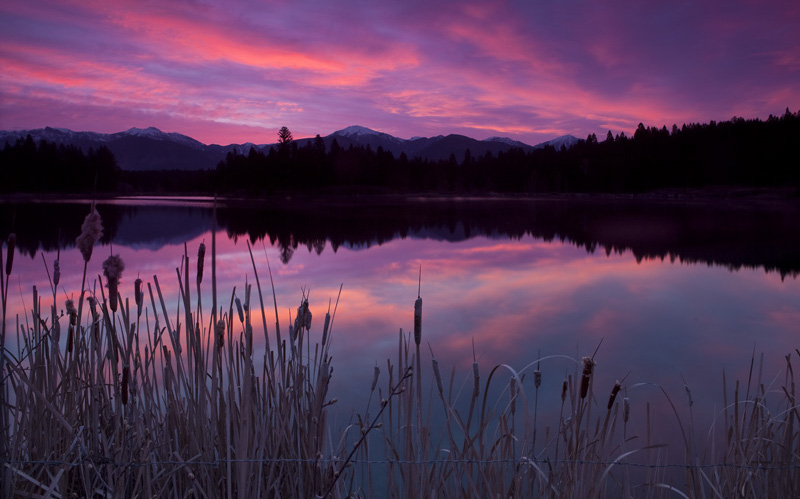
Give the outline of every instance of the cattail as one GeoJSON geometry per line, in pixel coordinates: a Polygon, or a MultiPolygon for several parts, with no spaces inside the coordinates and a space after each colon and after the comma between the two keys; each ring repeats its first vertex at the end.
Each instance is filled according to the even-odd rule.
{"type": "Polygon", "coordinates": [[[312,318],[312,312],[311,314],[309,307],[308,302],[309,301],[305,300],[303,305],[304,311],[304,326],[309,332],[311,328],[312,318]]]}
{"type": "Polygon", "coordinates": [[[15,233],[11,233],[8,237],[7,244],[7,257],[5,269],[6,276],[10,276],[13,264],[14,251],[16,243],[17,238],[15,233]]]}
{"type": "Polygon", "coordinates": [[[327,311],[325,317],[324,321],[322,339],[320,344],[324,346],[326,344],[328,332],[330,324],[330,320],[331,320],[329,311],[328,313],[327,311]]]}
{"type": "Polygon", "coordinates": [[[628,397],[624,397],[623,400],[623,420],[626,424],[628,422],[630,410],[630,402],[628,397]]]}
{"type": "Polygon", "coordinates": [[[84,220],[81,229],[81,233],[76,239],[76,244],[81,252],[85,262],[89,261],[91,257],[94,244],[102,237],[103,233],[102,221],[100,215],[93,206],[91,210],[84,220]]]}
{"type": "Polygon", "coordinates": [[[252,344],[253,332],[252,325],[248,323],[246,326],[245,334],[247,346],[247,352],[252,352],[252,344]]]}
{"type": "Polygon", "coordinates": [[[561,399],[562,403],[564,403],[566,396],[568,388],[568,380],[564,379],[562,384],[561,399]]]}
{"type": "Polygon", "coordinates": [[[68,329],[67,341],[66,346],[66,351],[71,354],[73,347],[73,341],[74,327],[70,325],[68,329]]]}
{"type": "Polygon", "coordinates": [[[197,266],[197,282],[198,286],[202,282],[205,250],[205,244],[201,242],[198,249],[197,266]]]}
{"type": "Polygon", "coordinates": [[[123,366],[121,389],[121,400],[123,405],[127,405],[128,400],[129,384],[129,369],[126,365],[124,368],[123,366]]]}
{"type": "Polygon", "coordinates": [[[97,299],[93,296],[88,296],[87,300],[90,306],[90,310],[92,315],[93,321],[93,330],[96,340],[99,335],[99,313],[97,310],[97,299]]]}
{"type": "Polygon", "coordinates": [[[73,300],[67,299],[65,305],[66,309],[69,316],[69,323],[67,339],[66,350],[68,353],[72,353],[74,339],[75,329],[77,322],[77,309],[75,308],[73,300]]]}
{"type": "Polygon", "coordinates": [[[109,292],[109,305],[113,313],[116,312],[117,308],[118,294],[118,287],[121,274],[125,267],[124,263],[119,255],[111,255],[102,263],[104,274],[108,281],[107,285],[109,292]]]}
{"type": "Polygon", "coordinates": [[[610,410],[612,407],[616,397],[621,387],[621,382],[618,380],[616,380],[611,392],[609,400],[607,405],[607,409],[610,410]]]}
{"type": "Polygon", "coordinates": [[[60,266],[59,259],[55,259],[53,269],[54,269],[53,276],[53,282],[54,286],[58,286],[58,285],[60,281],[60,266]]]}
{"type": "Polygon", "coordinates": [[[242,305],[241,300],[237,297],[236,296],[235,301],[235,302],[237,309],[240,322],[244,323],[244,317],[242,305]]]}
{"type": "Polygon", "coordinates": [[[419,346],[421,341],[421,323],[422,303],[422,299],[418,296],[415,302],[414,311],[414,339],[417,346],[419,346]]]}
{"type": "Polygon", "coordinates": [[[70,325],[75,326],[77,323],[77,310],[72,299],[68,299],[65,304],[66,310],[70,320],[70,325]]]}
{"type": "Polygon", "coordinates": [[[144,296],[142,288],[142,281],[139,277],[135,281],[135,300],[137,307],[137,316],[140,316],[142,311],[143,301],[144,296]]]}
{"type": "Polygon", "coordinates": [[[225,322],[223,319],[217,321],[215,330],[216,332],[216,337],[218,344],[218,348],[222,348],[224,344],[225,322]]]}
{"type": "Polygon", "coordinates": [[[374,368],[374,373],[373,380],[372,382],[370,391],[374,391],[376,387],[379,378],[380,372],[380,368],[376,365],[374,368]]]}
{"type": "Polygon", "coordinates": [[[585,398],[588,392],[589,385],[594,366],[595,364],[592,358],[588,357],[583,357],[582,361],[583,365],[582,377],[581,381],[580,392],[580,396],[582,399],[585,398]]]}
{"type": "Polygon", "coordinates": [[[432,365],[435,378],[438,390],[441,396],[443,397],[443,385],[439,368],[439,364],[435,357],[432,361],[432,365]]]}
{"type": "Polygon", "coordinates": [[[538,389],[541,385],[542,380],[542,376],[541,371],[537,369],[538,370],[534,370],[534,380],[535,388],[537,388],[538,389]]]}
{"type": "Polygon", "coordinates": [[[691,391],[688,385],[684,385],[685,390],[688,398],[690,408],[693,404],[693,401],[691,391]]]}
{"type": "Polygon", "coordinates": [[[473,398],[478,398],[480,391],[480,382],[479,367],[477,362],[473,362],[473,398]]]}

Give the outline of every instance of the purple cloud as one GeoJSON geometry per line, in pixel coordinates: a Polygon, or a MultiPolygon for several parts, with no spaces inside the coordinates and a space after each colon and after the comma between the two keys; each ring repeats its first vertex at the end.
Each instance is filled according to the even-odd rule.
{"type": "Polygon", "coordinates": [[[436,2],[391,4],[354,2],[300,3],[142,3],[62,2],[34,1],[0,6],[0,47],[2,108],[0,129],[52,126],[111,132],[134,126],[154,126],[191,135],[206,143],[267,142],[281,125],[288,125],[297,137],[324,134],[357,123],[401,136],[460,133],[478,138],[503,134],[532,144],[567,132],[581,136],[610,130],[630,133],[639,122],[657,126],[727,119],[734,115],[765,118],[800,103],[800,9],[795,2],[694,4],[686,2],[616,6],[586,2],[549,4],[436,2]]]}

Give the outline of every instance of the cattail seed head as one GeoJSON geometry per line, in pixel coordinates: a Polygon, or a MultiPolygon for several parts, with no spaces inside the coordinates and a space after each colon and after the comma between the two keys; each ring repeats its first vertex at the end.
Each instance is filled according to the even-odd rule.
{"type": "Polygon", "coordinates": [[[73,341],[74,327],[70,325],[68,329],[67,341],[66,346],[66,351],[71,354],[73,347],[73,341]]]}
{"type": "Polygon", "coordinates": [[[135,285],[135,300],[137,307],[137,316],[140,316],[141,314],[143,303],[143,299],[144,297],[142,287],[142,280],[139,278],[137,278],[134,283],[135,285]]]}
{"type": "Polygon", "coordinates": [[[414,337],[416,345],[419,346],[421,341],[421,321],[422,305],[422,301],[421,297],[418,297],[415,302],[414,309],[414,337]]]}
{"type": "Polygon", "coordinates": [[[541,385],[542,380],[542,376],[541,371],[537,369],[538,370],[534,370],[534,383],[536,388],[538,389],[541,385]]]}
{"type": "Polygon", "coordinates": [[[218,347],[221,349],[224,343],[225,327],[225,321],[222,319],[218,319],[215,330],[216,334],[216,339],[218,343],[218,347]]]}
{"type": "Polygon", "coordinates": [[[595,363],[592,358],[587,356],[582,358],[583,368],[580,390],[580,396],[582,399],[585,398],[588,392],[589,385],[595,363]]]}
{"type": "Polygon", "coordinates": [[[13,265],[14,249],[15,249],[17,237],[15,233],[11,233],[8,237],[7,242],[7,257],[6,261],[5,270],[6,276],[10,275],[13,265]]]}
{"type": "Polygon", "coordinates": [[[562,404],[565,400],[568,388],[568,380],[564,379],[562,385],[561,398],[562,404]]]}
{"type": "Polygon", "coordinates": [[[55,259],[53,268],[54,268],[53,278],[53,282],[54,286],[58,286],[58,285],[60,281],[60,264],[58,259],[55,259]]]}
{"type": "Polygon", "coordinates": [[[117,308],[119,279],[125,267],[124,262],[119,255],[110,255],[103,263],[102,267],[107,280],[107,285],[109,292],[109,305],[113,313],[116,312],[117,308]]]}
{"type": "Polygon", "coordinates": [[[244,323],[244,317],[242,305],[241,300],[237,297],[236,296],[235,301],[240,322],[244,323]]]}
{"type": "Polygon", "coordinates": [[[203,275],[204,260],[205,250],[205,244],[201,242],[198,249],[197,266],[197,282],[198,286],[202,281],[203,275]]]}
{"type": "Polygon", "coordinates": [[[611,392],[609,400],[607,405],[607,409],[610,410],[612,407],[614,403],[616,397],[621,387],[621,382],[618,380],[616,380],[611,392]]]}
{"type": "Polygon", "coordinates": [[[68,316],[69,314],[70,325],[77,325],[77,310],[72,299],[67,299],[65,305],[66,309],[68,316]]]}
{"type": "Polygon", "coordinates": [[[84,220],[81,229],[81,233],[76,239],[76,244],[81,252],[85,262],[89,261],[91,257],[94,244],[102,237],[103,233],[102,221],[100,215],[93,206],[91,210],[84,220]]]}
{"type": "Polygon", "coordinates": [[[121,394],[121,400],[123,405],[127,405],[128,400],[129,384],[129,367],[125,366],[122,373],[121,394]]]}
{"type": "Polygon", "coordinates": [[[630,410],[630,402],[628,397],[624,397],[623,400],[623,420],[626,424],[628,422],[630,410]]]}

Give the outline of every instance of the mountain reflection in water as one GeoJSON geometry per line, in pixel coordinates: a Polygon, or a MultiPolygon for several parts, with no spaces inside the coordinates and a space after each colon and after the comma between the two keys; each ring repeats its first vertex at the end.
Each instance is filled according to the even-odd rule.
{"type": "MultiPolygon", "coordinates": [[[[795,278],[800,271],[800,209],[796,203],[772,203],[752,201],[713,201],[679,202],[632,200],[578,199],[504,200],[453,200],[413,199],[375,202],[284,200],[267,203],[219,202],[216,224],[234,240],[245,237],[254,242],[265,239],[280,249],[281,261],[286,265],[301,246],[320,254],[328,244],[335,253],[339,247],[360,248],[407,237],[456,242],[479,236],[502,239],[518,239],[527,235],[547,241],[561,240],[591,252],[620,253],[630,251],[638,261],[656,259],[724,266],[730,269],[761,268],[795,278]]],[[[211,229],[213,212],[210,202],[182,205],[174,201],[133,204],[99,201],[98,206],[106,230],[102,242],[154,249],[189,240],[211,229]]],[[[73,246],[90,202],[0,204],[0,237],[6,238],[11,231],[17,234],[19,251],[33,257],[38,250],[50,251],[73,246]]]]}

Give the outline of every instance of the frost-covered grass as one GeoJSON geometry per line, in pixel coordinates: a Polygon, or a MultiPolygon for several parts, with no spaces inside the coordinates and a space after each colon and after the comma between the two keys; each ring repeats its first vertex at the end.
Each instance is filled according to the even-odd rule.
{"type": "MultiPolygon", "coordinates": [[[[52,286],[47,297],[32,289],[32,308],[19,317],[6,318],[9,278],[13,270],[13,240],[0,253],[2,304],[2,390],[0,450],[3,497],[694,497],[797,497],[800,492],[800,426],[791,356],[786,356],[783,376],[766,383],[754,361],[745,385],[722,386],[722,409],[710,428],[694,428],[690,391],[676,403],[664,390],[662,399],[679,427],[677,439],[658,432],[651,409],[631,412],[626,379],[607,387],[596,387],[594,355],[574,360],[573,373],[542,372],[550,357],[534,359],[526,366],[496,365],[484,371],[476,360],[470,373],[442,372],[434,348],[424,344],[420,298],[415,304],[415,331],[399,334],[397,356],[376,367],[364,407],[345,428],[332,428],[327,417],[335,400],[329,390],[332,368],[330,348],[338,297],[322,319],[312,320],[306,294],[301,292],[297,314],[286,329],[279,326],[275,296],[258,274],[271,276],[267,261],[258,263],[251,253],[254,279],[227,303],[217,304],[215,246],[211,241],[211,284],[204,277],[205,245],[193,263],[187,249],[178,269],[179,297],[164,297],[157,277],[150,282],[136,281],[129,294],[114,283],[125,270],[122,260],[107,261],[104,275],[84,282],[76,303],[60,303],[56,289],[62,269],[44,267],[52,286]],[[564,379],[560,392],[541,389],[542,377],[564,379]],[[204,308],[199,290],[210,287],[212,303],[204,308]],[[262,351],[254,350],[254,329],[264,335],[262,351]],[[179,302],[178,311],[170,314],[165,303],[179,302]],[[545,403],[558,412],[538,410],[545,403]],[[16,351],[6,350],[13,336],[16,351]]],[[[87,263],[100,232],[88,216],[79,246],[87,263]]]]}

